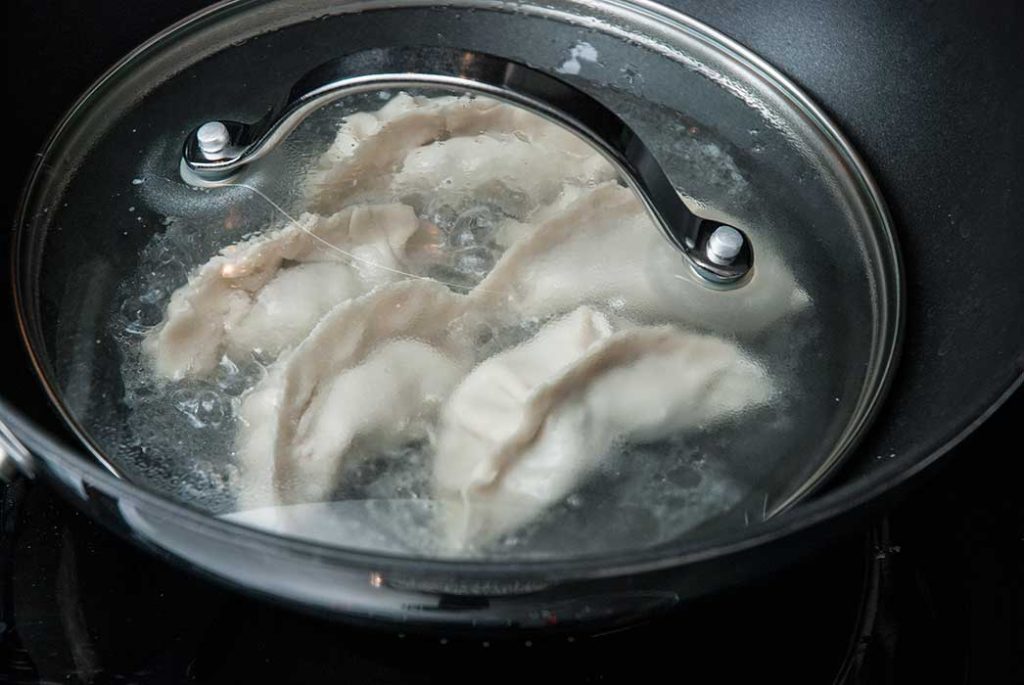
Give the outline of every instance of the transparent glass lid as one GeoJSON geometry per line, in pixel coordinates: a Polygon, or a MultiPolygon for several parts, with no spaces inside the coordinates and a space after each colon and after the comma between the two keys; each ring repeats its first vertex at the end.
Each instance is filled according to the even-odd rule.
{"type": "MultiPolygon", "coordinates": [[[[662,23],[628,5],[471,3],[441,7],[353,2],[314,20],[302,11],[255,4],[230,20],[181,29],[159,54],[130,59],[71,121],[60,166],[47,179],[28,237],[38,246],[23,267],[37,282],[38,348],[66,411],[92,450],[120,477],[229,520],[327,544],[418,557],[563,558],[616,553],[755,524],[805,495],[852,446],[881,392],[897,334],[896,258],[881,206],[866,175],[825,122],[815,120],[765,74],[694,28],[662,23]],[[708,283],[664,236],[644,203],[599,148],[531,109],[447,88],[381,87],[313,108],[265,156],[214,187],[196,188],[179,173],[183,144],[203,121],[259,122],[309,71],[346,50],[424,44],[480,51],[521,63],[569,83],[619,116],[649,148],[689,208],[707,219],[738,227],[754,248],[754,270],[735,288],[708,283]]],[[[222,130],[204,131],[214,150],[222,130]]]]}

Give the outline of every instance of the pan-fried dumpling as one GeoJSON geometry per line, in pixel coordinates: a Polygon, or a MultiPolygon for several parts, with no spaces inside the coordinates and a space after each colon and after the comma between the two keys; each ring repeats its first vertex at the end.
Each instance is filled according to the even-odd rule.
{"type": "Polygon", "coordinates": [[[411,208],[403,205],[357,206],[324,218],[309,214],[283,228],[228,247],[200,268],[187,284],[173,293],[161,324],[147,335],[143,345],[158,376],[174,379],[205,375],[214,369],[224,354],[237,361],[257,350],[270,357],[276,357],[282,350],[299,342],[330,307],[368,291],[371,287],[396,280],[417,256],[416,251],[428,241],[429,226],[422,225],[411,208]]]}
{"type": "Polygon", "coordinates": [[[535,225],[518,224],[507,232],[519,235],[470,296],[484,311],[502,310],[507,317],[544,317],[565,312],[582,303],[598,304],[645,323],[679,323],[723,333],[760,330],[783,315],[806,305],[806,296],[783,266],[767,252],[761,252],[751,282],[734,291],[708,288],[690,269],[682,256],[662,235],[632,191],[613,182],[570,196],[576,199],[535,225]]]}
{"type": "Polygon", "coordinates": [[[609,319],[584,306],[564,318],[548,324],[532,339],[477,366],[453,392],[442,412],[433,473],[437,497],[446,503],[445,534],[454,550],[474,549],[533,520],[554,503],[567,495],[622,442],[659,440],[708,421],[720,420],[768,399],[770,389],[763,372],[728,342],[667,327],[635,327],[613,332],[609,319]]]}
{"type": "Polygon", "coordinates": [[[326,213],[357,200],[399,199],[415,204],[418,198],[430,197],[430,203],[458,206],[486,201],[498,204],[505,213],[520,219],[554,198],[565,184],[592,184],[617,177],[614,169],[593,147],[569,131],[528,111],[484,97],[413,97],[401,92],[375,113],[358,113],[346,118],[331,148],[324,154],[305,182],[311,210],[326,213]]]}
{"type": "Polygon", "coordinates": [[[428,427],[441,403],[472,364],[471,331],[462,328],[463,298],[440,285],[418,280],[388,285],[338,306],[329,312],[300,345],[271,365],[265,378],[245,397],[241,406],[238,459],[242,472],[241,505],[319,501],[327,497],[335,486],[342,463],[363,453],[426,438],[428,427]]]}

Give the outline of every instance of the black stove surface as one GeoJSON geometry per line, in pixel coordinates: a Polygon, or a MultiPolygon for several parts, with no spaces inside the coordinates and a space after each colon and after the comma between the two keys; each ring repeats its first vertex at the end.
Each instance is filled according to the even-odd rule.
{"type": "MultiPolygon", "coordinates": [[[[546,638],[471,640],[355,628],[251,599],[161,562],[121,541],[64,503],[44,485],[23,483],[3,488],[0,531],[0,683],[172,683],[299,682],[414,683],[556,679],[567,682],[759,682],[877,684],[896,683],[1024,683],[1024,515],[1017,464],[1023,452],[1017,424],[1024,415],[1024,392],[1019,392],[992,419],[928,475],[888,515],[784,571],[714,597],[686,604],[674,613],[619,632],[546,638]]],[[[60,0],[10,0],[8,6],[8,97],[15,114],[8,154],[18,177],[66,108],[103,69],[150,34],[209,2],[205,0],[135,0],[131,5],[60,0]]],[[[7,361],[0,390],[6,396],[35,383],[27,366],[7,361]]],[[[734,3],[692,2],[685,8],[729,31],[716,15],[731,13],[734,3]]],[[[12,344],[8,297],[0,298],[2,345],[12,344]]],[[[13,217],[16,193],[3,192],[4,218],[13,217]]],[[[756,46],[758,32],[730,31],[756,46]]],[[[827,85],[819,82],[817,94],[829,101],[827,85]]]]}

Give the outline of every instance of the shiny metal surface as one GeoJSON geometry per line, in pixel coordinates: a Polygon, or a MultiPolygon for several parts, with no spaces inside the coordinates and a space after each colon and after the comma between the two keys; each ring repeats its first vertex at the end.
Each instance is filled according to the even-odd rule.
{"type": "Polygon", "coordinates": [[[0,481],[9,482],[21,476],[32,477],[34,473],[34,469],[31,452],[18,440],[15,433],[0,419],[0,481]]]}
{"type": "Polygon", "coordinates": [[[230,133],[227,128],[223,123],[216,121],[212,121],[204,124],[197,129],[194,133],[194,138],[196,142],[198,151],[205,158],[213,158],[215,153],[219,153],[231,143],[230,133]]]}
{"type": "Polygon", "coordinates": [[[309,72],[294,86],[286,104],[256,124],[211,120],[190,133],[183,147],[181,173],[186,183],[211,188],[236,177],[243,169],[267,155],[314,111],[347,96],[384,89],[425,87],[480,94],[523,107],[569,129],[599,149],[634,189],[669,242],[685,255],[698,274],[718,284],[740,284],[753,266],[753,251],[749,240],[733,226],[734,250],[725,258],[713,256],[711,237],[723,224],[697,215],[685,205],[654,153],[628,124],[598,100],[565,81],[512,60],[480,52],[442,47],[396,47],[367,50],[343,56],[309,72]]]}
{"type": "Polygon", "coordinates": [[[735,260],[742,250],[745,244],[745,240],[741,232],[731,226],[723,225],[713,231],[708,241],[708,257],[717,264],[727,264],[735,260]]]}

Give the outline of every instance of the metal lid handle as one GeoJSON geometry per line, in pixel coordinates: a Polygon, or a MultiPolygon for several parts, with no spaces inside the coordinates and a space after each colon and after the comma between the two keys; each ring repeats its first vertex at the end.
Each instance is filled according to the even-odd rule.
{"type": "Polygon", "coordinates": [[[0,482],[12,482],[20,475],[31,477],[34,473],[33,464],[30,452],[18,439],[13,431],[0,419],[0,482]]]}
{"type": "Polygon", "coordinates": [[[720,284],[740,284],[753,267],[753,254],[749,238],[736,228],[696,215],[687,207],[647,146],[621,118],[594,98],[566,81],[511,60],[483,53],[439,47],[398,47],[361,51],[338,58],[311,71],[294,86],[285,104],[255,125],[229,121],[210,121],[195,129],[186,140],[181,163],[182,177],[190,184],[216,187],[268,153],[312,112],[347,95],[387,88],[436,88],[477,93],[523,107],[575,132],[603,153],[638,194],[666,238],[685,256],[696,272],[706,280],[720,284]]]}

